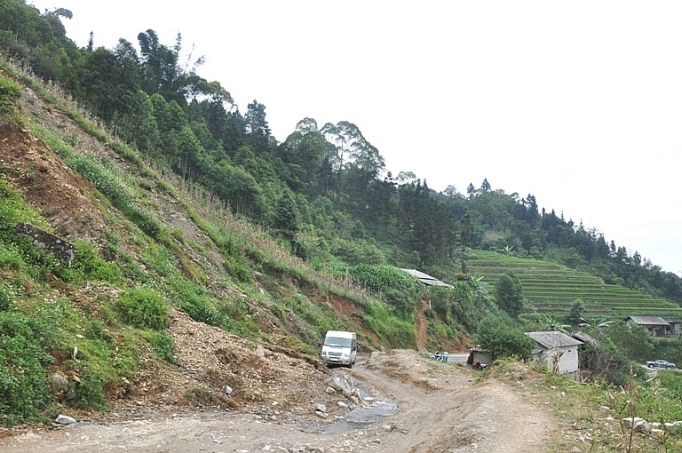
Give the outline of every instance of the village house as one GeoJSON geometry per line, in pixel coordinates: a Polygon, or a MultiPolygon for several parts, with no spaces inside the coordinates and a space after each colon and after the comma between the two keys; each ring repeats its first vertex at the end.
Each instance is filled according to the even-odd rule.
{"type": "Polygon", "coordinates": [[[449,284],[443,282],[429,275],[414,269],[400,269],[408,273],[414,277],[419,281],[424,284],[431,286],[438,286],[442,287],[453,288],[453,286],[449,284]]]}
{"type": "Polygon", "coordinates": [[[682,321],[677,320],[675,321],[668,321],[670,325],[671,326],[669,331],[672,336],[679,336],[682,330],[682,321]]]}
{"type": "Polygon", "coordinates": [[[470,353],[466,363],[470,365],[477,365],[475,364],[487,366],[491,364],[492,360],[490,352],[479,348],[474,348],[470,350],[470,353]]]}
{"type": "Polygon", "coordinates": [[[575,339],[582,342],[584,344],[578,346],[579,363],[579,367],[583,372],[587,370],[592,371],[592,374],[602,372],[609,364],[609,358],[600,352],[588,354],[588,350],[597,351],[601,351],[601,344],[598,340],[584,332],[580,331],[574,331],[570,336],[575,339]]]}
{"type": "Polygon", "coordinates": [[[533,349],[533,363],[538,362],[548,367],[549,370],[560,374],[576,374],[579,370],[578,347],[584,343],[558,331],[540,331],[536,332],[527,332],[526,335],[535,340],[536,345],[533,349]]]}
{"type": "Polygon", "coordinates": [[[673,328],[670,323],[659,317],[651,316],[630,316],[624,319],[629,326],[638,325],[644,327],[651,333],[652,337],[659,338],[673,335],[673,328]]]}

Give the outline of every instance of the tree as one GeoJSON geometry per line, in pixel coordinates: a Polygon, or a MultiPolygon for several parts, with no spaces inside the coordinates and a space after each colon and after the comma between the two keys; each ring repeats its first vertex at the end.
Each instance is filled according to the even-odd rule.
{"type": "Polygon", "coordinates": [[[630,362],[621,350],[618,349],[601,328],[594,328],[587,330],[590,338],[584,342],[583,349],[580,355],[581,368],[585,368],[591,371],[590,377],[604,377],[611,383],[615,385],[621,385],[629,379],[630,362]]]}
{"type": "Polygon", "coordinates": [[[141,66],[143,74],[143,88],[150,95],[157,93],[161,94],[167,101],[175,100],[181,106],[187,106],[189,97],[202,93],[207,81],[196,74],[196,69],[204,63],[204,57],[199,57],[190,67],[191,52],[187,64],[181,66],[179,62],[182,45],[182,36],[178,33],[175,46],[171,48],[160,43],[155,30],[150,29],[145,32],[138,34],[138,40],[141,52],[141,66]]]}
{"type": "Polygon", "coordinates": [[[481,189],[479,189],[483,192],[487,192],[491,190],[491,186],[486,177],[484,180],[481,185],[481,189]]]}
{"type": "Polygon", "coordinates": [[[257,155],[262,155],[270,152],[270,146],[271,132],[267,121],[265,112],[266,106],[255,101],[247,105],[247,112],[245,116],[245,126],[248,141],[257,155]]]}
{"type": "Polygon", "coordinates": [[[311,194],[315,193],[316,186],[320,183],[316,179],[323,163],[323,159],[328,144],[322,135],[317,129],[317,123],[312,118],[306,118],[298,123],[295,132],[289,135],[286,140],[280,147],[280,154],[288,169],[288,173],[285,178],[290,187],[294,190],[302,190],[306,191],[312,186],[311,194]]]}
{"type": "Polygon", "coordinates": [[[522,286],[519,280],[514,273],[510,271],[503,274],[499,277],[496,287],[496,301],[499,307],[505,311],[511,316],[515,318],[523,311],[523,299],[522,286]]]}
{"type": "Polygon", "coordinates": [[[542,330],[557,331],[561,332],[565,334],[569,334],[573,326],[569,324],[563,324],[559,321],[550,316],[543,314],[540,321],[542,326],[542,330]]]}
{"type": "Polygon", "coordinates": [[[566,317],[566,322],[574,326],[584,321],[582,316],[584,312],[585,308],[584,302],[580,299],[575,299],[572,304],[568,314],[566,317]]]}
{"type": "Polygon", "coordinates": [[[73,69],[68,85],[74,95],[93,112],[108,122],[121,118],[134,112],[135,99],[141,87],[141,76],[139,68],[139,60],[135,49],[130,43],[121,39],[112,52],[101,47],[85,54],[78,60],[73,69]]]}
{"type": "Polygon", "coordinates": [[[476,193],[476,190],[472,183],[470,183],[467,188],[467,193],[469,197],[470,198],[474,197],[476,193]]]}
{"type": "Polygon", "coordinates": [[[623,352],[629,359],[639,361],[651,360],[651,356],[653,351],[653,342],[650,334],[646,328],[638,325],[631,325],[627,324],[623,321],[618,321],[609,325],[606,329],[606,334],[619,350],[623,352]]]}
{"type": "Polygon", "coordinates": [[[285,238],[290,241],[294,240],[296,235],[300,228],[300,223],[298,210],[295,202],[289,191],[284,191],[282,195],[276,203],[274,207],[272,218],[272,226],[285,238]]]}
{"type": "Polygon", "coordinates": [[[377,176],[385,166],[384,160],[376,148],[369,143],[356,125],[347,121],[341,121],[335,125],[327,122],[320,131],[327,141],[331,144],[329,157],[332,164],[332,168],[336,175],[337,204],[339,203],[343,184],[343,178],[348,166],[352,164],[358,171],[361,190],[365,190],[369,179],[377,176]]]}
{"type": "Polygon", "coordinates": [[[534,344],[534,340],[527,336],[517,327],[511,323],[506,321],[501,318],[493,316],[488,316],[479,323],[475,336],[476,340],[480,347],[490,352],[492,359],[494,360],[501,357],[515,357],[522,360],[529,360],[532,355],[532,348],[534,344]]]}

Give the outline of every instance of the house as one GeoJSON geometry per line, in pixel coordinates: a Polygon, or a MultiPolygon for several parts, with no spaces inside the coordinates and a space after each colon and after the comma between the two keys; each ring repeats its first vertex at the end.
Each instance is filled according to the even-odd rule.
{"type": "Polygon", "coordinates": [[[578,347],[584,343],[558,331],[539,331],[537,332],[527,332],[526,335],[535,340],[536,344],[533,350],[533,361],[538,362],[548,367],[549,370],[560,374],[576,374],[579,370],[578,347]]]}
{"type": "Polygon", "coordinates": [[[584,332],[580,331],[576,331],[570,334],[570,336],[575,339],[582,342],[583,343],[588,343],[596,347],[600,344],[599,343],[596,339],[584,332]]]}
{"type": "Polygon", "coordinates": [[[419,280],[421,283],[432,286],[439,286],[444,287],[453,288],[453,286],[436,279],[436,278],[421,272],[414,269],[400,269],[408,273],[419,280]]]}
{"type": "Polygon", "coordinates": [[[678,336],[681,334],[682,330],[682,321],[676,320],[678,321],[668,321],[671,327],[670,328],[669,333],[673,336],[678,336]]]}
{"type": "Polygon", "coordinates": [[[478,348],[474,348],[470,350],[470,353],[466,363],[470,365],[478,364],[483,365],[489,365],[493,362],[490,354],[488,351],[478,348]]]}
{"type": "Polygon", "coordinates": [[[580,331],[574,331],[570,336],[575,339],[583,343],[584,344],[578,346],[579,364],[579,368],[582,370],[592,370],[592,373],[601,371],[608,366],[607,358],[602,354],[594,352],[601,350],[601,344],[598,340],[584,332],[580,331]]]}
{"type": "Polygon", "coordinates": [[[652,337],[665,337],[669,335],[672,335],[670,323],[659,317],[649,316],[630,316],[625,319],[626,324],[631,326],[635,325],[639,325],[647,329],[651,333],[652,337]]]}

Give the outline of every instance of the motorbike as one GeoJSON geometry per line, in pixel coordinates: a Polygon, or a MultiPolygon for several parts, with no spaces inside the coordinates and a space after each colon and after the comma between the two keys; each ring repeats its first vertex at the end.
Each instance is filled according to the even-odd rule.
{"type": "Polygon", "coordinates": [[[444,352],[436,351],[432,356],[433,359],[440,361],[447,362],[448,360],[449,353],[448,352],[444,352]]]}

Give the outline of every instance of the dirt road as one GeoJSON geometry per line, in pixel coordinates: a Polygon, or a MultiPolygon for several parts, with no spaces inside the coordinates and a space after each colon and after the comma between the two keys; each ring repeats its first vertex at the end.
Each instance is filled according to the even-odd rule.
{"type": "Polygon", "coordinates": [[[555,426],[551,416],[523,399],[505,384],[492,380],[486,380],[476,383],[471,371],[455,363],[441,363],[426,358],[413,351],[391,351],[387,353],[375,353],[349,371],[340,368],[337,372],[349,373],[360,390],[362,401],[353,411],[351,401],[339,394],[336,407],[326,409],[327,413],[314,414],[314,400],[304,415],[294,411],[242,412],[224,411],[174,414],[170,413],[151,413],[143,419],[109,423],[78,423],[67,428],[29,430],[0,440],[0,453],[111,451],[160,452],[388,452],[539,452],[555,426]]]}

